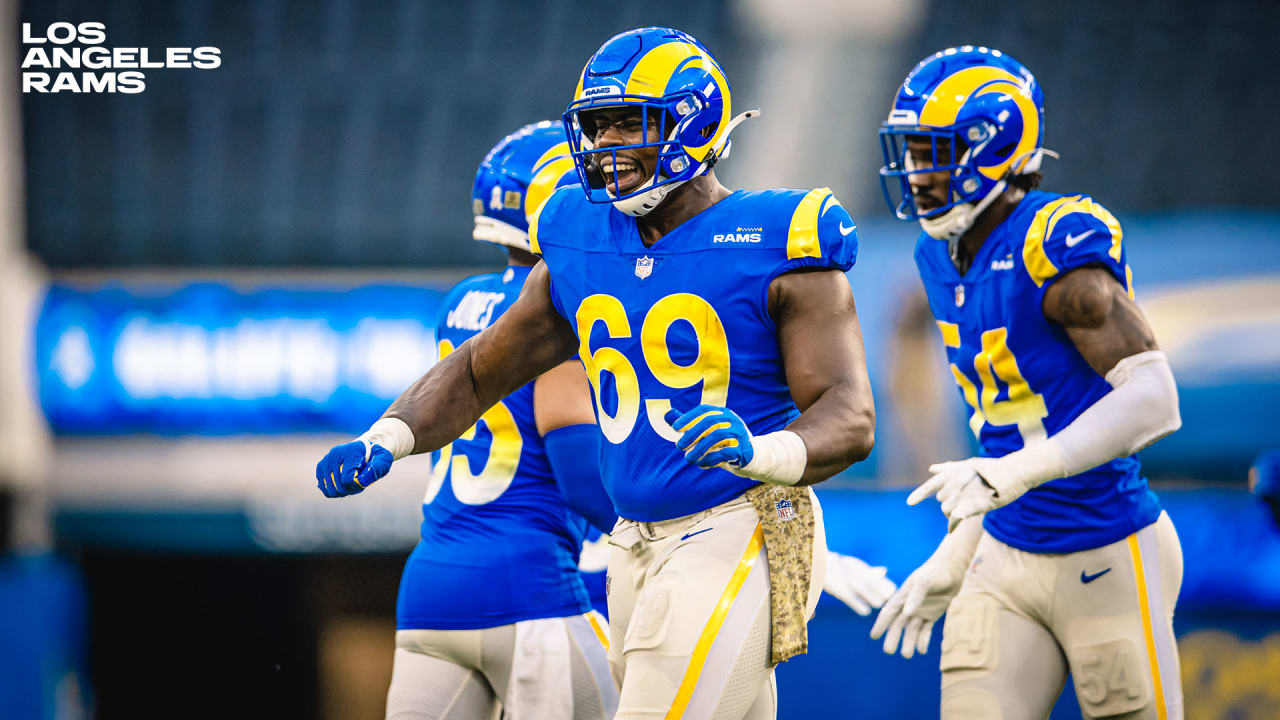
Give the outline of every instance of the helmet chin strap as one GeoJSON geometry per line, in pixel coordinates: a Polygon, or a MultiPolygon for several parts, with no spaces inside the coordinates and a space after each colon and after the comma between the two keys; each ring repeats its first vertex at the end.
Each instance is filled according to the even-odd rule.
{"type": "Polygon", "coordinates": [[[925,233],[936,239],[951,242],[958,240],[973,224],[981,214],[1006,188],[1008,184],[1006,179],[1002,179],[977,203],[961,203],[954,206],[940,216],[929,218],[920,218],[919,222],[925,233]]]}
{"type": "MultiPolygon", "coordinates": [[[[670,192],[684,184],[688,180],[681,180],[668,183],[652,188],[649,192],[639,193],[623,199],[613,201],[613,206],[621,212],[632,217],[641,217],[656,209],[670,192]]],[[[720,159],[727,156],[730,146],[729,135],[743,121],[760,115],[759,108],[742,112],[730,121],[725,131],[724,140],[719,153],[710,153],[690,179],[702,175],[720,159]]],[[[639,190],[654,184],[660,174],[655,172],[639,190]]],[[[674,141],[679,129],[674,127],[668,141],[674,141]]],[[[605,192],[610,192],[607,187],[605,192]]]]}

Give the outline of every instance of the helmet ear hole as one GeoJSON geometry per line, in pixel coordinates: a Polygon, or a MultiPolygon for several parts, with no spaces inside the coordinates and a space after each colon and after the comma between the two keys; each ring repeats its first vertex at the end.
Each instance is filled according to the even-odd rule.
{"type": "Polygon", "coordinates": [[[995,154],[997,158],[1002,160],[1010,155],[1016,147],[1016,143],[1011,143],[996,150],[995,154]]]}

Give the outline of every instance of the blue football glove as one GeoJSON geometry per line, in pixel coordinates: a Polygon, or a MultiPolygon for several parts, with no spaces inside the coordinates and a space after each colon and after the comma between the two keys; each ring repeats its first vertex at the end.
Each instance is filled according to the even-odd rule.
{"type": "Polygon", "coordinates": [[[737,468],[745,467],[753,459],[752,435],[738,415],[726,407],[701,404],[682,414],[673,408],[663,416],[681,436],[676,442],[677,447],[685,452],[686,461],[703,468],[711,468],[723,464],[737,468]]]}
{"type": "Polygon", "coordinates": [[[334,498],[357,494],[388,473],[394,459],[392,453],[380,445],[372,444],[366,452],[366,445],[359,440],[333,447],[316,466],[317,486],[326,497],[334,498]]]}

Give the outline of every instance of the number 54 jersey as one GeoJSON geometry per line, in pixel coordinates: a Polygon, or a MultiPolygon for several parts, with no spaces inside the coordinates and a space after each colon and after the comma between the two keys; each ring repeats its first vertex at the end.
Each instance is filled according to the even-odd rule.
{"type": "MultiPolygon", "coordinates": [[[[1103,267],[1132,294],[1131,274],[1123,247],[1121,227],[1113,215],[1086,195],[1059,195],[1032,190],[984,242],[967,273],[961,275],[949,258],[947,243],[921,234],[914,255],[945,346],[952,374],[969,409],[969,423],[984,456],[999,457],[1057,433],[1112,389],[1089,365],[1060,326],[1044,318],[1042,304],[1047,289],[1070,270],[1086,266],[1103,267]]],[[[1120,540],[1157,520],[1161,505],[1141,475],[1137,458],[1124,456],[1077,475],[1042,484],[1012,503],[986,514],[983,527],[998,540],[1021,550],[1039,553],[1066,553],[1099,547],[1120,540]]]]}
{"type": "Polygon", "coordinates": [[[784,429],[799,413],[787,386],[775,323],[768,310],[769,284],[778,275],[803,268],[850,269],[856,260],[857,238],[853,221],[829,189],[737,191],[667,233],[650,248],[643,244],[634,219],[605,204],[589,203],[578,188],[559,189],[543,207],[531,230],[531,244],[549,267],[553,305],[576,331],[604,441],[601,445],[602,478],[619,515],[636,521],[658,521],[691,514],[729,501],[756,484],[720,468],[702,469],[688,463],[673,442],[679,437],[663,418],[671,407],[684,411],[700,403],[729,407],[741,417],[754,435],[784,429]]]}

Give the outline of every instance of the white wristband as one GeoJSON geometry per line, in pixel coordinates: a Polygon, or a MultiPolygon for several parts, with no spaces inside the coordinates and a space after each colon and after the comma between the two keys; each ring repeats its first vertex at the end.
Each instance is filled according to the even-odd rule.
{"type": "Polygon", "coordinates": [[[373,444],[380,445],[392,453],[394,460],[398,460],[412,453],[416,443],[414,435],[410,427],[403,421],[398,418],[390,417],[383,417],[378,420],[362,435],[356,440],[365,443],[367,458],[373,444]]]}
{"type": "Polygon", "coordinates": [[[752,460],[742,468],[727,468],[734,474],[756,480],[774,484],[791,486],[800,481],[807,463],[807,451],[803,441],[796,433],[786,430],[751,437],[753,452],[752,460]]]}

